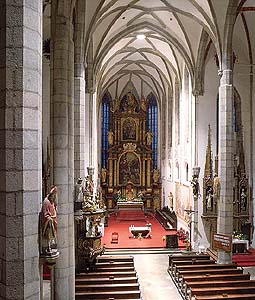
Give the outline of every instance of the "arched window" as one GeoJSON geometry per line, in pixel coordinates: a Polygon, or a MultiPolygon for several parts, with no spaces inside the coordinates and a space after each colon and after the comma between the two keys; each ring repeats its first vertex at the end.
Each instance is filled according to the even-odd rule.
{"type": "Polygon", "coordinates": [[[152,168],[155,169],[157,168],[157,164],[158,146],[158,110],[156,98],[152,93],[148,96],[148,101],[147,120],[147,130],[152,132],[152,152],[153,150],[152,157],[152,168]]]}
{"type": "Polygon", "coordinates": [[[101,130],[102,134],[101,147],[101,167],[107,167],[108,149],[109,145],[108,144],[108,132],[111,127],[109,126],[111,125],[110,122],[111,118],[110,114],[110,103],[109,94],[107,93],[105,93],[102,100],[101,115],[101,130]]]}

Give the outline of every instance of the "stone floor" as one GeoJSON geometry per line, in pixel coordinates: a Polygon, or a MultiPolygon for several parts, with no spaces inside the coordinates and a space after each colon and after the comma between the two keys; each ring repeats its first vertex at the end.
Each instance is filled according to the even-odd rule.
{"type": "Polygon", "coordinates": [[[134,257],[135,266],[138,276],[142,296],[142,300],[167,300],[171,299],[176,300],[182,299],[172,280],[167,271],[168,263],[168,254],[135,254],[134,257]]]}

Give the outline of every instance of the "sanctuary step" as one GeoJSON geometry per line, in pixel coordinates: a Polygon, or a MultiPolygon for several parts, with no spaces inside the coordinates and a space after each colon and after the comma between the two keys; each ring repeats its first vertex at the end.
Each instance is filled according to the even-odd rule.
{"type": "Polygon", "coordinates": [[[94,300],[92,299],[103,300],[105,299],[110,300],[122,300],[141,299],[138,280],[134,267],[134,260],[132,256],[105,255],[98,258],[94,271],[87,273],[83,273],[77,274],[75,287],[76,291],[75,299],[81,300],[86,299],[94,300]]]}
{"type": "Polygon", "coordinates": [[[143,210],[119,210],[117,213],[117,220],[120,221],[145,221],[146,219],[146,217],[143,210]]]}

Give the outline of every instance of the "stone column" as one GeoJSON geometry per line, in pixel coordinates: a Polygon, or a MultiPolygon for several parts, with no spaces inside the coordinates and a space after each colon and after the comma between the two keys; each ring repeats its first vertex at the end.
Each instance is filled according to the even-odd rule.
{"type": "Polygon", "coordinates": [[[84,67],[82,63],[75,63],[75,95],[74,118],[74,162],[75,182],[79,177],[84,178],[85,176],[85,119],[85,86],[84,71],[84,67]]]}
{"type": "Polygon", "coordinates": [[[85,137],[86,143],[84,148],[85,152],[85,163],[86,167],[88,166],[92,166],[93,164],[93,150],[94,152],[93,145],[93,119],[93,92],[86,92],[85,97],[85,137]]]}
{"type": "MultiPolygon", "coordinates": [[[[232,235],[233,229],[233,193],[234,179],[233,138],[233,85],[232,70],[228,69],[223,70],[220,82],[219,95],[219,101],[220,105],[219,112],[219,135],[220,139],[219,148],[219,167],[220,189],[220,196],[218,208],[218,215],[217,232],[219,233],[232,235]]],[[[218,263],[231,263],[233,254],[222,251],[218,251],[218,263]]]]}
{"type": "Polygon", "coordinates": [[[0,169],[1,173],[0,190],[0,299],[9,299],[22,300],[26,299],[35,300],[40,299],[40,282],[38,236],[38,218],[42,200],[41,181],[41,166],[42,162],[41,151],[41,130],[42,82],[41,78],[42,74],[42,27],[42,1],[38,0],[30,1],[20,0],[16,1],[0,1],[0,98],[0,169]]]}
{"type": "Polygon", "coordinates": [[[73,231],[73,199],[72,195],[73,189],[73,97],[73,80],[71,79],[73,75],[73,44],[72,40],[73,28],[71,22],[72,18],[71,15],[72,9],[70,1],[62,1],[58,3],[55,1],[52,2],[52,56],[51,60],[52,88],[51,102],[52,100],[51,115],[52,122],[51,135],[51,142],[53,157],[53,182],[58,188],[58,248],[61,254],[57,262],[55,269],[55,300],[74,300],[74,278],[75,270],[74,266],[73,231]]]}
{"type": "Polygon", "coordinates": [[[84,41],[84,21],[85,5],[85,1],[79,0],[76,5],[77,9],[77,13],[75,21],[75,48],[74,81],[74,171],[75,183],[79,177],[84,178],[85,176],[85,111],[85,80],[84,57],[84,51],[83,47],[84,41]]]}

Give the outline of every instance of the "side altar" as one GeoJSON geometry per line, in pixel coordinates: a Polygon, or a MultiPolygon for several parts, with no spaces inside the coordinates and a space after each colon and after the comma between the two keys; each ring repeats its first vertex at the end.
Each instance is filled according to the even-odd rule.
{"type": "Polygon", "coordinates": [[[153,138],[147,122],[147,104],[145,99],[140,99],[130,92],[129,92],[120,99],[113,101],[111,109],[111,120],[108,131],[108,154],[107,165],[102,167],[101,174],[101,185],[103,194],[108,210],[112,210],[122,208],[134,206],[138,206],[148,211],[154,211],[161,208],[161,187],[159,169],[153,168],[152,161],[153,154],[152,143],[153,138]],[[120,202],[130,202],[127,205],[120,202]],[[140,199],[142,204],[137,204],[140,199]]]}

